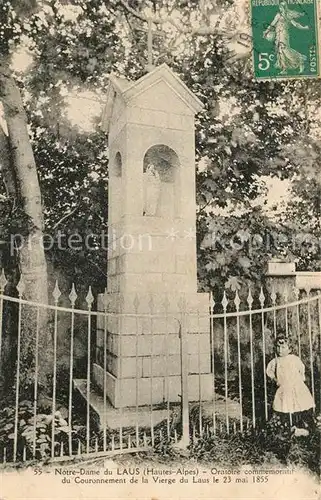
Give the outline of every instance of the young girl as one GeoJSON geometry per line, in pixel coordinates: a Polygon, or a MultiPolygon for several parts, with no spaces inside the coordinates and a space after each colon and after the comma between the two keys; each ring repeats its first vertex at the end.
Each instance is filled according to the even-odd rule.
{"type": "Polygon", "coordinates": [[[312,409],[316,406],[311,394],[305,383],[305,369],[304,365],[299,357],[291,353],[288,339],[283,335],[278,335],[276,339],[276,357],[268,363],[266,372],[268,377],[275,381],[278,386],[273,403],[273,410],[282,417],[288,420],[296,435],[309,435],[307,427],[313,423],[312,409]]]}

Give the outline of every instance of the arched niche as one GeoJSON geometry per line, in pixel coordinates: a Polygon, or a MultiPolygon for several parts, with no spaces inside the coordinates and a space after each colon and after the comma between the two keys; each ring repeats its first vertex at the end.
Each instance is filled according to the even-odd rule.
{"type": "Polygon", "coordinates": [[[121,177],[122,175],[122,158],[120,152],[117,152],[114,158],[113,162],[111,166],[111,175],[114,177],[121,177]]]}
{"type": "Polygon", "coordinates": [[[178,216],[179,206],[179,169],[180,163],[177,153],[167,145],[161,144],[155,145],[149,148],[144,155],[143,166],[144,197],[143,210],[143,215],[148,216],[155,216],[167,218],[171,218],[178,216]]]}
{"type": "Polygon", "coordinates": [[[123,198],[122,181],[122,158],[120,152],[118,152],[114,155],[110,164],[109,177],[109,187],[110,199],[119,200],[110,207],[109,208],[110,214],[109,216],[112,223],[118,222],[122,214],[122,202],[123,198]]]}

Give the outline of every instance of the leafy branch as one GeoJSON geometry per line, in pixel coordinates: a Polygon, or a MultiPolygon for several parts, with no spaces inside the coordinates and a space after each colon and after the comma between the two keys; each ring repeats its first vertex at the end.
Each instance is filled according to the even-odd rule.
{"type": "Polygon", "coordinates": [[[147,23],[152,23],[158,25],[170,24],[181,34],[189,34],[193,36],[220,35],[227,36],[227,31],[223,29],[219,30],[220,23],[226,21],[226,11],[222,8],[215,23],[211,26],[211,20],[204,6],[204,2],[201,2],[199,9],[204,20],[205,17],[206,22],[193,28],[192,26],[187,27],[182,24],[175,21],[172,16],[172,11],[166,16],[146,16],[129,5],[129,3],[125,0],[119,0],[118,2],[124,10],[135,17],[135,18],[147,23]]]}

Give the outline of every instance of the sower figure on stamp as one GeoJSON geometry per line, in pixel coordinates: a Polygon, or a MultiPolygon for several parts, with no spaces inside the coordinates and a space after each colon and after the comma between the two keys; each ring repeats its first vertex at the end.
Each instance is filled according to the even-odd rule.
{"type": "Polygon", "coordinates": [[[277,13],[273,20],[263,34],[263,37],[269,41],[274,41],[275,43],[276,62],[275,67],[280,68],[281,74],[285,74],[287,70],[295,69],[299,68],[299,72],[303,73],[307,57],[290,47],[290,33],[289,33],[291,25],[302,30],[308,30],[310,26],[303,26],[294,19],[301,17],[304,13],[289,9],[286,2],[282,1],[280,4],[279,13],[277,13]]]}
{"type": "Polygon", "coordinates": [[[278,387],[274,398],[273,407],[274,412],[280,416],[283,421],[289,420],[295,435],[309,435],[308,427],[313,426],[313,411],[315,403],[311,394],[305,383],[305,368],[303,363],[299,357],[292,353],[288,339],[284,334],[279,334],[276,339],[275,343],[276,357],[268,363],[266,372],[268,377],[277,383],[278,387]]]}

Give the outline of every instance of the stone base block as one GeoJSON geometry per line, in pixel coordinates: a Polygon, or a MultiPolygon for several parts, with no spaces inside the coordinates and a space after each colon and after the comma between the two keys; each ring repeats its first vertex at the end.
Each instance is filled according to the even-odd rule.
{"type": "MultiPolygon", "coordinates": [[[[152,421],[154,427],[161,422],[165,421],[167,417],[167,413],[166,404],[153,407],[152,418],[150,405],[141,406],[137,409],[136,407],[128,407],[124,412],[123,408],[114,408],[108,399],[105,403],[103,397],[98,391],[91,388],[89,402],[90,406],[98,417],[98,421],[101,431],[105,427],[117,430],[123,428],[136,427],[137,423],[140,429],[145,428],[150,428],[152,421]]],[[[201,406],[203,418],[212,419],[213,411],[215,405],[216,423],[220,422],[225,423],[227,410],[229,417],[236,420],[240,420],[242,414],[240,404],[229,398],[226,401],[224,397],[214,394],[215,403],[213,403],[213,399],[203,402],[201,406]]],[[[75,388],[81,395],[86,402],[87,400],[87,383],[86,379],[75,379],[73,382],[75,388]]],[[[170,413],[174,412],[176,418],[180,418],[181,403],[175,403],[170,405],[170,413]]],[[[190,402],[190,412],[195,407],[195,403],[190,402]]],[[[244,422],[248,419],[243,415],[244,422]]]]}
{"type": "Polygon", "coordinates": [[[315,272],[296,272],[296,288],[303,290],[321,290],[321,274],[320,270],[315,272]]]}
{"type": "MultiPolygon", "coordinates": [[[[154,335],[146,334],[136,335],[120,335],[108,333],[105,338],[104,331],[98,330],[96,346],[103,351],[106,342],[106,350],[113,355],[119,357],[135,357],[146,356],[148,357],[172,355],[180,354],[180,340],[178,334],[172,334],[164,335],[160,334],[154,335]]],[[[187,354],[191,355],[204,354],[210,354],[210,337],[209,333],[201,333],[199,334],[188,334],[187,338],[188,342],[188,350],[187,354]]]]}
{"type": "MultiPolygon", "coordinates": [[[[171,317],[153,317],[109,315],[105,318],[99,314],[97,328],[100,330],[104,330],[106,321],[107,331],[114,334],[131,335],[167,334],[179,333],[180,325],[179,318],[171,317]]],[[[199,317],[192,315],[187,315],[186,320],[186,325],[188,333],[202,333],[209,332],[210,328],[210,321],[208,316],[199,317]]]]}
{"type": "MultiPolygon", "coordinates": [[[[121,408],[154,404],[152,405],[160,404],[168,400],[171,402],[180,402],[181,398],[181,379],[180,375],[167,376],[161,377],[162,376],[135,378],[117,378],[109,372],[104,373],[104,369],[95,363],[93,366],[93,377],[96,385],[102,392],[105,384],[107,396],[112,405],[116,408],[121,408]]],[[[188,388],[189,392],[188,396],[190,401],[197,401],[200,399],[203,401],[209,401],[213,396],[213,379],[211,373],[202,373],[200,374],[190,374],[188,377],[189,381],[188,388]]]]}
{"type": "MultiPolygon", "coordinates": [[[[138,408],[138,412],[135,407],[126,408],[126,412],[121,408],[114,408],[108,399],[105,405],[102,395],[95,390],[91,389],[89,402],[92,409],[98,417],[98,423],[101,430],[105,427],[115,430],[122,428],[136,427],[137,423],[138,423],[140,429],[145,428],[151,428],[151,420],[154,426],[166,420],[167,416],[167,408],[153,408],[152,419],[151,418],[151,409],[149,404],[138,408]]],[[[73,381],[74,387],[81,395],[87,403],[87,383],[86,379],[76,379],[73,381]]],[[[179,409],[175,411],[179,414],[179,409]]]]}
{"type": "MultiPolygon", "coordinates": [[[[113,375],[118,378],[155,377],[164,377],[170,375],[180,375],[181,369],[181,362],[180,355],[170,355],[166,356],[160,355],[151,357],[149,356],[143,357],[141,356],[136,358],[132,356],[119,358],[107,352],[106,364],[107,370],[113,375]]],[[[208,353],[188,355],[188,369],[190,374],[207,373],[210,371],[210,360],[208,353]]],[[[98,366],[104,367],[104,363],[101,356],[97,356],[98,366]]]]}

